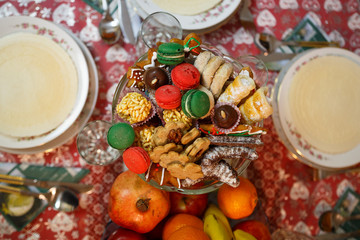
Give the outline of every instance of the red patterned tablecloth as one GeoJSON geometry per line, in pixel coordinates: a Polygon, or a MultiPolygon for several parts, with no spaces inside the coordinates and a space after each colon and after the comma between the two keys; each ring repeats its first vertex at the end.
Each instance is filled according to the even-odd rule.
{"type": "MultiPolygon", "coordinates": [[[[360,193],[360,174],[345,174],[329,177],[320,181],[313,181],[311,168],[295,160],[278,138],[271,119],[265,120],[265,127],[269,130],[268,134],[263,136],[264,146],[258,149],[259,159],[253,162],[248,169],[247,175],[255,185],[269,221],[272,230],[282,227],[314,235],[320,232],[317,224],[320,213],[333,207],[341,194],[348,186],[360,193]]],[[[0,239],[81,239],[85,240],[99,239],[109,218],[107,214],[108,193],[114,179],[122,170],[122,163],[118,162],[104,167],[87,165],[78,155],[74,138],[62,146],[47,152],[30,155],[15,155],[0,151],[0,162],[28,163],[55,166],[68,166],[88,168],[91,172],[81,182],[94,185],[94,190],[90,195],[82,194],[80,201],[80,207],[72,213],[57,212],[48,208],[19,233],[0,216],[0,239]]],[[[70,30],[86,44],[95,59],[99,74],[99,96],[91,120],[97,119],[110,120],[112,95],[119,80],[133,61],[134,47],[129,44],[106,45],[100,39],[97,28],[101,15],[82,1],[56,0],[16,0],[16,1],[0,1],[0,17],[15,15],[29,15],[51,20],[70,30]]],[[[269,31],[280,38],[291,29],[309,12],[332,40],[337,41],[344,47],[360,55],[360,8],[358,0],[253,0],[250,9],[254,16],[258,31],[269,31]]],[[[203,36],[203,41],[208,42],[235,57],[246,54],[255,54],[259,53],[250,34],[241,25],[237,13],[228,23],[219,29],[203,36]]],[[[274,83],[277,73],[270,72],[270,84],[274,83]]]]}

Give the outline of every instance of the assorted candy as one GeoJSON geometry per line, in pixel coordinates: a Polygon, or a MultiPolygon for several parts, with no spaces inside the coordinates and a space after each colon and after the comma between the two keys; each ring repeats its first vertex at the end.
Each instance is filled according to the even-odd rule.
{"type": "Polygon", "coordinates": [[[184,40],[174,39],[167,43],[158,43],[158,49],[149,49],[146,59],[137,62],[129,68],[127,75],[128,82],[119,99],[116,109],[117,120],[121,122],[116,124],[108,131],[108,141],[111,146],[124,151],[123,158],[125,165],[132,171],[139,174],[144,173],[147,180],[153,180],[162,185],[168,185],[180,188],[190,187],[199,182],[211,180],[224,182],[234,187],[239,185],[237,169],[245,159],[254,160],[258,157],[255,148],[263,144],[258,136],[267,132],[256,124],[272,114],[272,108],[266,96],[268,91],[266,87],[258,87],[255,83],[251,69],[247,67],[238,72],[234,70],[234,65],[226,59],[202,47],[200,38],[192,32],[184,40]]]}

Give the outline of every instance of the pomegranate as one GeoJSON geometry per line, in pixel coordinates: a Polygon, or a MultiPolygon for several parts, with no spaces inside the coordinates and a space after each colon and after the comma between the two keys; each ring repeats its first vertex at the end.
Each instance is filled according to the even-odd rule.
{"type": "Polygon", "coordinates": [[[155,188],[144,181],[136,174],[130,171],[125,171],[118,176],[115,180],[110,191],[108,210],[109,215],[113,222],[122,227],[141,233],[146,233],[154,229],[157,224],[169,214],[170,206],[169,193],[165,191],[155,188]]]}

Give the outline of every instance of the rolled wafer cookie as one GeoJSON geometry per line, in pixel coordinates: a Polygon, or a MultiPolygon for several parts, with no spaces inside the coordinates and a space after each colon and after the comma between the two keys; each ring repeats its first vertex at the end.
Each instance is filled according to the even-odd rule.
{"type": "Polygon", "coordinates": [[[242,104],[239,108],[242,115],[242,119],[244,119],[247,124],[251,124],[255,122],[258,122],[268,117],[272,114],[273,110],[273,109],[268,100],[266,96],[268,89],[267,87],[261,87],[250,97],[246,100],[244,104],[242,104]]]}
{"type": "Polygon", "coordinates": [[[234,136],[220,135],[214,136],[216,135],[208,135],[207,137],[212,145],[225,146],[239,146],[254,147],[258,146],[263,145],[263,143],[260,138],[252,137],[234,136]]]}
{"type": "Polygon", "coordinates": [[[202,166],[202,171],[204,175],[204,178],[193,180],[189,178],[187,178],[181,181],[181,185],[184,187],[189,187],[199,182],[206,180],[217,180],[227,184],[233,187],[235,187],[239,186],[240,182],[237,172],[226,162],[226,161],[222,160],[213,166],[202,166]]]}
{"type": "Polygon", "coordinates": [[[233,71],[233,66],[231,63],[225,62],[217,69],[213,78],[210,88],[211,91],[215,97],[216,98],[218,98],[220,95],[223,87],[225,83],[229,78],[231,74],[233,71]]]}
{"type": "Polygon", "coordinates": [[[211,84],[213,80],[214,75],[217,70],[225,61],[221,56],[213,56],[208,62],[205,67],[201,75],[201,85],[202,85],[207,88],[210,89],[211,84]]]}
{"type": "Polygon", "coordinates": [[[240,146],[217,146],[215,147],[210,149],[204,154],[202,159],[201,160],[201,165],[203,166],[210,165],[214,164],[222,159],[231,159],[238,160],[243,158],[251,160],[256,160],[258,157],[258,155],[254,149],[246,147],[240,146]]]}
{"type": "Polygon", "coordinates": [[[214,55],[214,54],[209,51],[203,51],[205,52],[201,52],[197,57],[194,63],[194,65],[198,70],[200,73],[201,75],[204,70],[206,65],[209,61],[214,55]]]}
{"type": "Polygon", "coordinates": [[[255,89],[255,83],[253,79],[248,76],[244,75],[238,75],[235,79],[225,90],[220,96],[218,100],[218,102],[227,102],[231,103],[235,105],[238,105],[242,99],[249,95],[250,92],[254,89],[255,89]]]}

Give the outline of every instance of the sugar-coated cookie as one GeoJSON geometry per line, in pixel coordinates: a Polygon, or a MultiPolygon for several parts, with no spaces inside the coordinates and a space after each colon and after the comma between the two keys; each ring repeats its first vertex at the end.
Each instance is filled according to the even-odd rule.
{"type": "Polygon", "coordinates": [[[231,63],[227,62],[226,62],[220,66],[215,73],[211,84],[210,89],[213,94],[215,98],[218,98],[221,93],[223,87],[225,83],[229,78],[231,74],[233,71],[233,66],[231,63]]]}
{"type": "Polygon", "coordinates": [[[201,84],[205,87],[209,89],[213,80],[214,75],[217,70],[220,66],[220,65],[224,63],[226,61],[220,56],[213,56],[206,65],[203,72],[202,73],[201,80],[201,84]]]}

